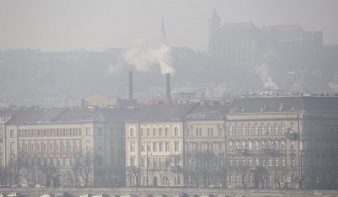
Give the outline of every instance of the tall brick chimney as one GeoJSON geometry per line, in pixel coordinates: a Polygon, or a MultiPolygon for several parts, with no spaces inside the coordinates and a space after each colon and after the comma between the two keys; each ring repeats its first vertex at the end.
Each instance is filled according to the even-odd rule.
{"type": "Polygon", "coordinates": [[[129,71],[129,75],[128,73],[129,79],[129,99],[133,99],[133,88],[132,75],[132,71],[129,71]]]}
{"type": "Polygon", "coordinates": [[[171,96],[170,81],[170,73],[166,73],[166,103],[170,103],[171,101],[171,96]]]}

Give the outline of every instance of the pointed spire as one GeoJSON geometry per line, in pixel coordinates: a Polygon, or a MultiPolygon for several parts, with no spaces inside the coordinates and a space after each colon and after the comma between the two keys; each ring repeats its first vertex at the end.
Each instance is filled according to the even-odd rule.
{"type": "Polygon", "coordinates": [[[166,41],[166,37],[165,32],[166,32],[164,28],[164,24],[163,17],[162,15],[162,23],[161,28],[162,38],[165,44],[167,44],[166,41]]]}

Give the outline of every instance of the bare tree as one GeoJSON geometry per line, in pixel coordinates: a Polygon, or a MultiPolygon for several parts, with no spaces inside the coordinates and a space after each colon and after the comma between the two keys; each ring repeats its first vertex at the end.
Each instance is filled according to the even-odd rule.
{"type": "Polygon", "coordinates": [[[175,171],[174,172],[178,178],[179,179],[181,179],[180,175],[181,176],[183,172],[183,155],[181,154],[172,154],[166,159],[165,164],[168,168],[171,168],[171,171],[175,171]]]}
{"type": "Polygon", "coordinates": [[[133,176],[136,180],[136,185],[138,188],[139,184],[140,170],[141,170],[140,167],[132,166],[128,167],[127,168],[128,173],[129,171],[129,176],[133,176]]]}
{"type": "Polygon", "coordinates": [[[72,169],[74,174],[74,177],[77,177],[77,175],[80,175],[84,182],[84,186],[89,186],[89,182],[90,174],[92,170],[93,166],[93,153],[90,151],[78,151],[75,157],[75,162],[72,169]]]}

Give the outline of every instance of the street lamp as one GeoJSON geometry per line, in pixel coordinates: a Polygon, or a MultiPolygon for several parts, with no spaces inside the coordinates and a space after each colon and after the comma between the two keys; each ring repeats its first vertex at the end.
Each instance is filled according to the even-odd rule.
{"type": "Polygon", "coordinates": [[[316,183],[317,181],[317,191],[318,189],[319,179],[318,177],[316,183]]]}
{"type": "Polygon", "coordinates": [[[11,159],[14,154],[14,158],[15,156],[15,154],[14,153],[10,153],[10,168],[9,166],[10,170],[9,168],[10,176],[10,188],[12,185],[12,181],[11,183],[12,178],[12,174],[11,170],[12,168],[11,167],[12,159],[11,159]]]}

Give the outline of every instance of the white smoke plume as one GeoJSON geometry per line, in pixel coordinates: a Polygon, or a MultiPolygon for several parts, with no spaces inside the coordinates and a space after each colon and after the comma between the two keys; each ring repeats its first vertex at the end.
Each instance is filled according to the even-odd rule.
{"type": "Polygon", "coordinates": [[[262,64],[262,65],[255,68],[255,73],[258,74],[261,80],[264,84],[265,89],[266,88],[269,88],[278,89],[278,88],[277,84],[273,82],[272,78],[268,75],[268,68],[266,64],[262,64]]]}
{"type": "Polygon", "coordinates": [[[269,48],[260,54],[260,60],[264,63],[260,65],[255,68],[254,72],[259,75],[260,78],[263,83],[265,88],[269,88],[278,89],[278,87],[276,83],[274,83],[272,79],[269,75],[269,69],[267,65],[267,62],[272,58],[276,58],[277,56],[276,52],[274,52],[269,46],[269,48]]]}
{"type": "Polygon", "coordinates": [[[117,73],[124,65],[128,64],[133,66],[137,71],[148,72],[152,71],[156,67],[158,66],[162,74],[169,73],[174,76],[176,70],[172,66],[172,53],[171,48],[163,43],[163,38],[159,35],[152,35],[151,37],[142,39],[135,40],[131,47],[125,49],[119,62],[115,65],[110,65],[108,69],[108,73],[117,73]]]}
{"type": "Polygon", "coordinates": [[[153,66],[159,66],[162,74],[169,73],[174,74],[175,70],[172,66],[171,49],[169,46],[165,45],[157,45],[159,46],[151,47],[146,47],[140,46],[131,48],[126,51],[123,56],[123,60],[127,63],[133,65],[136,70],[139,71],[145,72],[149,72],[153,66]]]}

